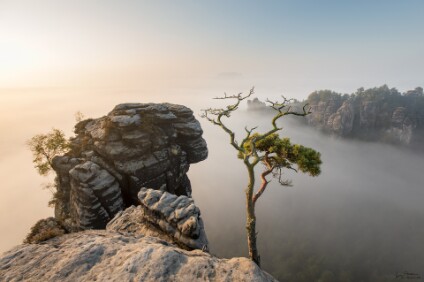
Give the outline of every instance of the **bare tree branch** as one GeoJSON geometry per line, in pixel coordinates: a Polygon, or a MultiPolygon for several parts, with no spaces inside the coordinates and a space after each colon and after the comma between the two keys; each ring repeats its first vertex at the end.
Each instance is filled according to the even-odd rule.
{"type": "MultiPolygon", "coordinates": [[[[292,185],[292,181],[287,179],[282,179],[283,172],[282,171],[282,167],[278,168],[277,172],[274,171],[273,173],[273,177],[276,178],[278,177],[278,182],[281,184],[279,185],[291,187],[292,185]]],[[[297,170],[293,168],[290,166],[291,167],[286,167],[297,172],[297,170]]]]}
{"type": "Polygon", "coordinates": [[[254,88],[252,87],[247,95],[240,93],[236,95],[228,95],[224,92],[224,97],[216,97],[213,99],[236,99],[237,101],[233,104],[227,106],[226,109],[215,109],[211,108],[202,110],[203,112],[202,118],[203,117],[209,121],[216,125],[220,126],[230,137],[230,144],[237,150],[244,153],[244,148],[238,145],[238,143],[235,139],[235,133],[226,126],[222,121],[222,117],[230,117],[232,112],[238,109],[240,102],[248,98],[254,94],[254,88]],[[216,118],[211,118],[210,115],[216,116],[216,118]]]}
{"type": "Polygon", "coordinates": [[[241,148],[244,148],[244,146],[249,140],[252,133],[256,128],[257,130],[257,126],[250,129],[247,128],[247,126],[245,127],[246,135],[246,136],[242,141],[240,145],[241,148]]]}

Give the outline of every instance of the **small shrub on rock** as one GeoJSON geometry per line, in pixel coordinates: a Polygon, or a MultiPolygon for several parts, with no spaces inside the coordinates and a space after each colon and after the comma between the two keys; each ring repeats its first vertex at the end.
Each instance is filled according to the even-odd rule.
{"type": "Polygon", "coordinates": [[[32,227],[30,232],[25,239],[24,243],[32,244],[36,244],[61,235],[67,233],[65,228],[61,225],[59,221],[52,217],[48,217],[50,218],[40,220],[32,227]]]}

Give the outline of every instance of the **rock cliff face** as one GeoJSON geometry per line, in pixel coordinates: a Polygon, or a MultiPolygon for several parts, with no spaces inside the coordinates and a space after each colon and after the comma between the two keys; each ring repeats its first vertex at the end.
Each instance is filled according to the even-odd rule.
{"type": "Polygon", "coordinates": [[[412,111],[405,106],[389,105],[383,102],[366,99],[359,97],[352,97],[343,101],[338,97],[333,97],[328,100],[311,103],[311,114],[307,116],[307,120],[308,124],[339,136],[348,137],[353,137],[367,140],[380,141],[416,147],[422,139],[421,135],[424,128],[424,121],[422,114],[412,111]]]}
{"type": "Polygon", "coordinates": [[[348,136],[352,132],[354,123],[355,115],[355,111],[353,102],[348,100],[343,102],[339,100],[334,99],[334,100],[325,101],[321,101],[315,104],[310,104],[310,108],[311,114],[306,117],[309,124],[313,126],[324,130],[330,132],[334,133],[341,136],[348,136]]]}
{"type": "Polygon", "coordinates": [[[72,229],[103,229],[116,213],[130,206],[139,204],[138,193],[142,186],[162,190],[177,195],[191,196],[191,187],[190,182],[186,174],[190,164],[204,160],[208,153],[206,143],[202,137],[202,130],[199,123],[194,117],[192,111],[185,106],[170,104],[150,104],[122,104],[117,106],[106,116],[96,119],[90,119],[79,122],[75,127],[76,137],[71,140],[71,150],[68,154],[53,158],[53,167],[57,174],[57,199],[55,207],[55,217],[72,229]]]}
{"type": "MultiPolygon", "coordinates": [[[[316,91],[310,94],[308,98],[303,104],[307,103],[310,107],[311,114],[306,116],[306,121],[309,125],[335,135],[350,138],[360,139],[370,141],[378,141],[403,145],[419,149],[423,149],[422,145],[424,141],[424,93],[421,87],[402,93],[394,88],[388,88],[385,84],[384,86],[367,89],[360,88],[357,92],[350,95],[346,94],[343,95],[329,90],[316,91]]],[[[251,101],[249,110],[266,109],[266,107],[259,101],[251,101]]],[[[293,103],[291,107],[299,107],[299,103],[293,103]]]]}
{"type": "Polygon", "coordinates": [[[2,281],[142,281],[229,281],[276,281],[249,259],[245,258],[219,259],[200,250],[186,251],[155,237],[120,233],[106,230],[89,230],[56,237],[41,244],[24,244],[16,247],[0,256],[0,276],[2,281]]]}

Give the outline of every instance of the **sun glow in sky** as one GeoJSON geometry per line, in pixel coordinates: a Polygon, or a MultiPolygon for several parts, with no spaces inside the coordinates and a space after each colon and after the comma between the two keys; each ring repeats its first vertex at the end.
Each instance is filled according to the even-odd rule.
{"type": "Polygon", "coordinates": [[[386,83],[404,90],[424,84],[422,69],[424,62],[424,51],[423,22],[424,2],[416,0],[402,1],[332,1],[328,0],[300,1],[133,1],[129,0],[119,1],[38,1],[2,0],[0,4],[0,88],[51,86],[93,86],[159,84],[169,80],[184,80],[194,84],[201,80],[218,78],[235,81],[243,79],[251,84],[261,84],[305,93],[321,88],[330,88],[342,91],[352,91],[361,86],[376,86],[386,83]]]}
{"type": "MultiPolygon", "coordinates": [[[[40,190],[41,183],[49,181],[37,175],[33,167],[31,153],[25,145],[26,140],[53,127],[62,129],[71,137],[74,124],[73,114],[78,111],[94,118],[104,115],[118,103],[129,102],[169,102],[187,105],[195,111],[197,117],[200,108],[212,106],[219,101],[210,99],[221,94],[247,91],[255,85],[257,97],[261,99],[284,96],[302,99],[314,90],[327,89],[350,94],[360,87],[373,87],[385,84],[403,91],[424,85],[423,67],[424,63],[424,0],[416,0],[157,0],[0,0],[0,133],[0,177],[3,181],[0,202],[0,229],[9,231],[0,233],[0,253],[19,243],[37,219],[53,215],[53,210],[46,207],[50,194],[40,190]]],[[[358,187],[365,190],[375,178],[373,170],[366,169],[353,147],[348,150],[341,146],[329,152],[342,152],[346,155],[334,166],[339,170],[324,181],[322,187],[331,187],[330,183],[340,182],[345,160],[357,157],[360,164],[354,172],[369,173],[369,177],[359,178],[353,173],[351,182],[364,181],[358,187]]],[[[227,183],[221,185],[199,178],[196,202],[203,195],[206,205],[217,192],[216,187],[226,188],[227,183]]],[[[214,160],[212,153],[203,173],[196,173],[197,163],[191,170],[194,180],[197,175],[211,175],[214,160]]],[[[401,196],[408,200],[418,200],[421,192],[409,194],[402,190],[393,199],[401,196]]],[[[205,125],[208,144],[214,144],[213,138],[222,138],[205,125]]],[[[420,191],[422,174],[418,171],[410,187],[420,191]]],[[[411,167],[421,169],[421,159],[416,159],[411,167]]],[[[322,145],[330,139],[317,138],[312,140],[322,145]]],[[[220,147],[216,147],[224,159],[228,156],[220,147]]],[[[381,177],[388,183],[391,179],[382,172],[381,177]]],[[[388,197],[392,195],[385,190],[382,194],[388,197]]],[[[303,133],[301,140],[307,140],[307,134],[303,133]]],[[[369,147],[358,145],[361,150],[369,147]]],[[[382,155],[390,155],[386,149],[382,155]]]]}

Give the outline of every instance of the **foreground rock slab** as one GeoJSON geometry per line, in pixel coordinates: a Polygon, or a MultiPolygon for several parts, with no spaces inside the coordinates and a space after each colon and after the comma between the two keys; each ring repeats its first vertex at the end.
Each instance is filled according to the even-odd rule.
{"type": "Polygon", "coordinates": [[[265,281],[277,281],[267,273],[263,271],[254,263],[246,258],[219,259],[200,250],[186,251],[157,238],[146,236],[137,236],[121,234],[116,232],[100,230],[88,230],[80,232],[68,234],[48,240],[41,244],[23,244],[3,254],[0,258],[0,276],[2,281],[164,281],[265,281]]]}

